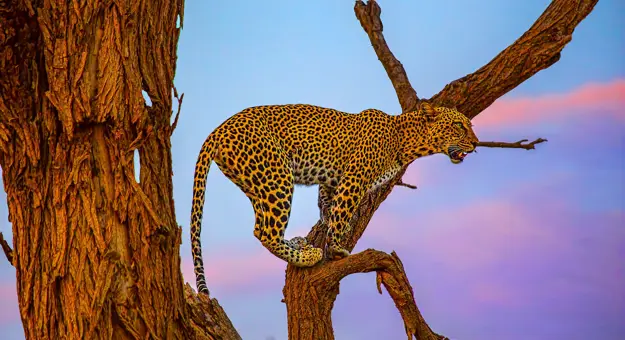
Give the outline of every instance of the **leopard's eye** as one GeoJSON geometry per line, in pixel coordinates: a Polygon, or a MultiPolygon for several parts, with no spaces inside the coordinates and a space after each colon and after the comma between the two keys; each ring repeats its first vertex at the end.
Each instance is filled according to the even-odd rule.
{"type": "Polygon", "coordinates": [[[460,122],[454,122],[453,124],[456,128],[463,129],[464,129],[464,127],[462,123],[460,122]]]}

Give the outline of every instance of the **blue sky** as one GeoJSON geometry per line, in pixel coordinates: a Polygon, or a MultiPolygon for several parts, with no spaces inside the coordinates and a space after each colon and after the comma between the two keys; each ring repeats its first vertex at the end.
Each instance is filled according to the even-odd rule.
{"type": "MultiPolygon", "coordinates": [[[[485,124],[496,108],[489,109],[473,121],[482,141],[544,137],[550,140],[533,151],[484,149],[457,167],[440,155],[414,162],[407,175],[419,188],[415,191],[398,187],[379,210],[356,250],[373,247],[386,251],[396,250],[403,260],[424,317],[436,331],[455,339],[580,339],[592,336],[614,339],[625,338],[625,294],[614,287],[625,287],[625,266],[617,259],[625,253],[623,226],[625,221],[625,139],[622,132],[625,127],[622,82],[625,77],[625,2],[603,0],[577,28],[560,61],[525,82],[501,99],[501,110],[513,107],[517,101],[561,96],[576,99],[594,83],[614,93],[607,107],[597,95],[587,106],[541,111],[538,118],[515,124],[504,122],[485,124]]],[[[373,107],[394,115],[400,111],[394,90],[353,12],[353,2],[326,0],[311,2],[276,0],[270,2],[232,1],[187,1],[175,85],[185,98],[178,127],[172,138],[174,195],[178,222],[184,227],[181,251],[185,278],[192,283],[188,229],[193,171],[197,153],[207,134],[229,116],[249,106],[305,102],[355,113],[373,107]]],[[[487,0],[478,2],[445,1],[381,2],[385,37],[392,51],[403,64],[419,96],[426,98],[438,92],[444,85],[481,67],[528,29],[550,2],[533,0],[520,2],[487,0]]],[[[202,237],[209,288],[225,309],[244,339],[286,338],[286,310],[280,301],[285,264],[269,255],[252,235],[253,211],[244,195],[213,166],[209,176],[202,237]]],[[[389,295],[376,293],[374,275],[357,275],[344,280],[333,314],[336,339],[401,338],[404,327],[389,295]]],[[[23,339],[15,296],[15,271],[0,259],[0,325],[7,339],[23,339]]],[[[316,189],[297,187],[287,236],[304,235],[317,220],[316,189]]],[[[7,221],[6,195],[0,190],[0,229],[10,240],[11,228],[7,221]]]]}

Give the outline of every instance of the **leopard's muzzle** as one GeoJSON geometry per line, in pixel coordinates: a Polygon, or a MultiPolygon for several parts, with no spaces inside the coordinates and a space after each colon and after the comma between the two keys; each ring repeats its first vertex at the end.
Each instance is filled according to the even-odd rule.
{"type": "Polygon", "coordinates": [[[448,147],[447,154],[450,159],[452,163],[457,164],[462,163],[465,157],[470,153],[474,151],[474,147],[472,150],[465,151],[460,147],[456,145],[453,145],[448,147]]]}

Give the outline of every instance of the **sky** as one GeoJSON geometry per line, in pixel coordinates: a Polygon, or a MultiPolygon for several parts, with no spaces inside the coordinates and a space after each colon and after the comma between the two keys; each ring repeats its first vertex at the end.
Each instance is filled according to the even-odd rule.
{"type": "MultiPolygon", "coordinates": [[[[542,137],[550,140],[531,151],[482,148],[457,166],[440,154],[415,161],[403,181],[419,186],[416,191],[398,186],[380,207],[354,252],[370,248],[398,252],[412,285],[417,304],[432,329],[453,339],[625,339],[625,122],[625,3],[618,0],[602,0],[578,27],[558,63],[531,78],[501,98],[473,120],[478,137],[484,141],[512,141],[542,137]]],[[[175,86],[186,94],[178,127],[172,138],[174,197],[179,225],[188,226],[194,165],[204,138],[225,119],[246,107],[268,104],[308,103],[355,113],[373,107],[394,115],[401,111],[392,86],[354,14],[353,2],[330,0],[308,2],[280,0],[259,2],[224,1],[186,1],[175,86]]],[[[510,1],[442,1],[381,1],[385,37],[393,53],[401,61],[420,98],[429,98],[450,82],[480,68],[527,30],[550,3],[546,0],[510,1]]],[[[244,339],[287,339],[286,306],[281,302],[285,263],[269,254],[253,236],[253,211],[245,195],[213,166],[209,175],[202,238],[208,285],[244,339]]],[[[374,274],[358,274],[344,279],[332,314],[336,339],[405,339],[402,320],[387,292],[377,294],[374,274]]],[[[4,339],[24,339],[17,306],[14,269],[0,255],[0,325],[4,339]]],[[[317,219],[316,187],[296,187],[288,236],[305,235],[317,219]]],[[[183,228],[182,275],[195,287],[187,227],[183,228]]],[[[5,192],[0,189],[0,230],[11,240],[5,192]]]]}

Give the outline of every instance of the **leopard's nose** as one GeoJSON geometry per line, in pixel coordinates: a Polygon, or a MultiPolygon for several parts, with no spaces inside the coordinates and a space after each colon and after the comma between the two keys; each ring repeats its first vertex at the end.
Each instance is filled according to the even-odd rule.
{"type": "Polygon", "coordinates": [[[473,148],[471,151],[468,152],[471,153],[475,151],[476,151],[477,145],[478,145],[478,141],[472,141],[471,144],[473,148]]]}

